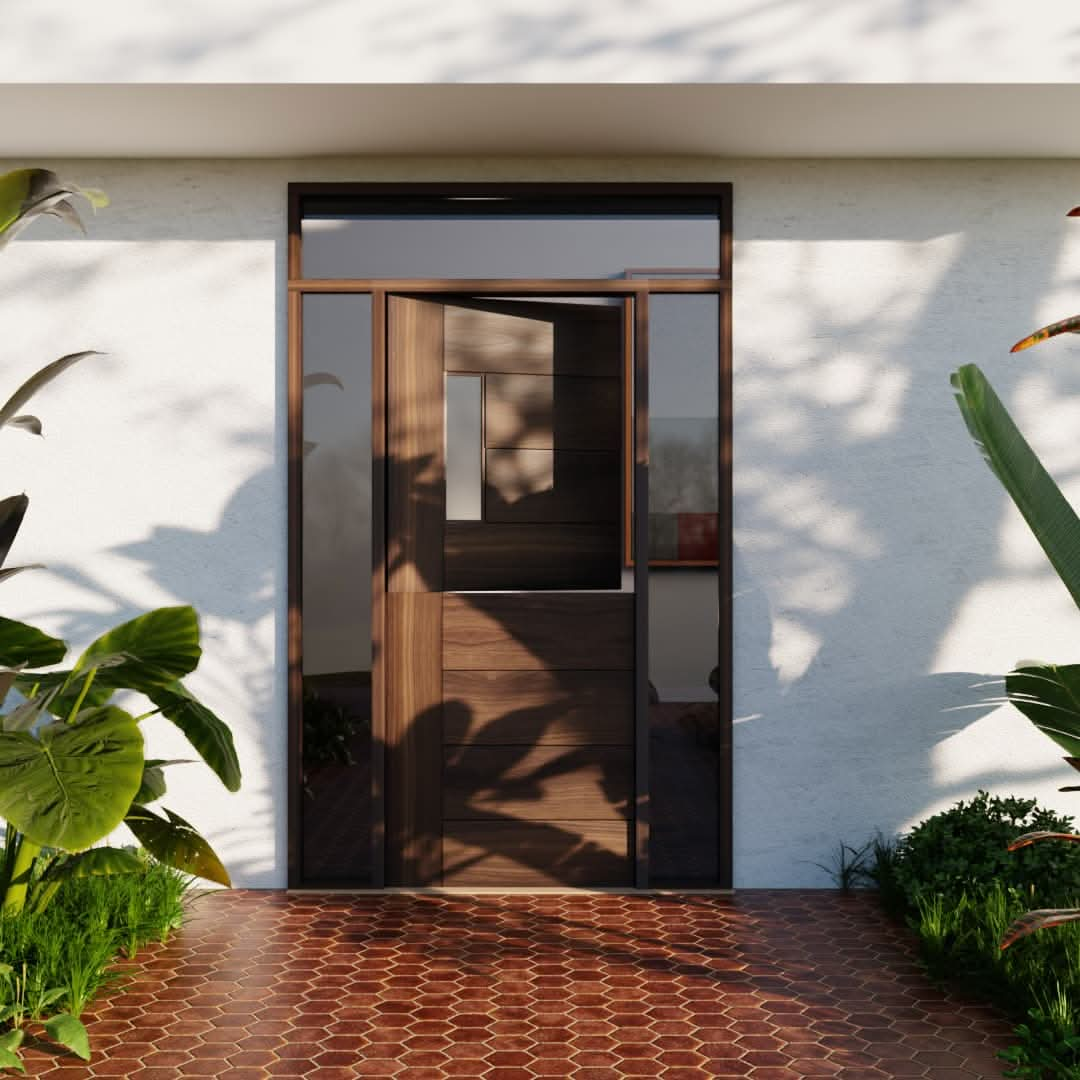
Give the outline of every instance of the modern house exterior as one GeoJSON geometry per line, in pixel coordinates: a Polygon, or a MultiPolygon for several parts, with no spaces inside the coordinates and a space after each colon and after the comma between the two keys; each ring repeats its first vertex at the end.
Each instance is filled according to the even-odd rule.
{"type": "MultiPolygon", "coordinates": [[[[1075,308],[1080,236],[1063,215],[1080,200],[1078,17],[1064,1],[1039,4],[677,3],[367,5],[246,3],[159,18],[118,0],[85,17],[44,2],[5,26],[2,169],[39,164],[111,196],[83,237],[40,221],[0,258],[8,382],[67,351],[104,349],[41,395],[46,441],[5,434],[8,466],[33,501],[14,554],[49,565],[4,587],[11,613],[78,643],[149,606],[191,602],[202,615],[205,654],[196,689],[236,731],[245,785],[233,796],[175,770],[171,804],[202,827],[240,884],[260,888],[700,888],[825,886],[836,845],[894,833],[979,789],[1030,796],[1069,813],[1068,770],[1047,740],[1000,702],[998,678],[1023,656],[1072,661],[1079,616],[972,445],[950,396],[949,371],[971,359],[983,364],[1067,493],[1077,498],[1075,401],[1080,375],[1066,342],[1010,362],[1010,343],[1075,308]]],[[[162,758],[185,756],[165,725],[151,734],[162,758]]]]}

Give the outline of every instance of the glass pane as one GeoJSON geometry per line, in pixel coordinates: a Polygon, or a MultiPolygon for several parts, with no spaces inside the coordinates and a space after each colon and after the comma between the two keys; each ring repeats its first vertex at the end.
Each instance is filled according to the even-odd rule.
{"type": "Polygon", "coordinates": [[[305,295],[303,313],[304,392],[303,539],[303,791],[297,795],[302,805],[302,870],[307,881],[369,881],[371,872],[371,679],[372,657],[371,614],[372,541],[371,512],[371,301],[369,296],[305,295]]]}
{"type": "Polygon", "coordinates": [[[302,223],[303,275],[313,278],[614,278],[632,269],[647,267],[713,267],[719,259],[720,231],[714,203],[704,199],[700,211],[680,213],[518,215],[483,213],[420,214],[408,216],[350,214],[306,215],[302,223]]]}
{"type": "Polygon", "coordinates": [[[719,586],[716,565],[718,528],[719,333],[717,296],[652,295],[649,309],[650,557],[670,564],[649,566],[650,788],[650,864],[653,883],[711,884],[718,878],[720,748],[717,698],[711,686],[719,660],[719,586]]]}
{"type": "Polygon", "coordinates": [[[482,413],[482,395],[483,381],[481,376],[447,375],[446,380],[446,444],[445,448],[446,516],[448,520],[480,520],[482,516],[482,442],[483,436],[482,413]]]}

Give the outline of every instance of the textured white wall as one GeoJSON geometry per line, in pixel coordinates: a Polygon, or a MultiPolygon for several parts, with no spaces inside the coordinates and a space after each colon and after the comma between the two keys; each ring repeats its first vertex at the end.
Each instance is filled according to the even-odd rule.
{"type": "MultiPolygon", "coordinates": [[[[14,555],[51,566],[4,585],[5,612],[40,623],[82,645],[104,628],[155,603],[193,602],[203,615],[206,656],[192,686],[236,728],[246,779],[242,794],[230,797],[197,765],[174,771],[172,806],[207,829],[241,884],[284,883],[285,388],[283,282],[285,183],[305,179],[721,179],[735,182],[736,539],[736,878],[740,886],[829,884],[811,861],[825,861],[836,842],[902,828],[983,786],[1080,811],[1076,798],[1055,791],[1071,777],[1052,745],[1009,709],[979,706],[982,679],[1029,655],[1064,661],[1080,659],[1080,617],[969,441],[947,387],[950,368],[972,358],[982,362],[1068,494],[1080,500],[1080,377],[1071,343],[1058,341],[1012,360],[1006,347],[1033,327],[1079,308],[1080,225],[1062,216],[1079,198],[1074,162],[513,161],[336,160],[320,162],[53,162],[66,176],[108,189],[114,204],[90,223],[87,239],[41,223],[0,257],[0,306],[5,326],[4,386],[57,354],[91,346],[109,350],[50,387],[36,403],[48,431],[43,442],[5,431],[6,490],[28,490],[33,503],[14,555]]],[[[155,751],[182,750],[167,729],[154,729],[155,751]]]]}
{"type": "Polygon", "coordinates": [[[187,0],[182,4],[148,4],[143,0],[104,0],[82,7],[60,0],[35,0],[34,4],[6,5],[0,69],[10,82],[644,82],[1069,82],[1080,74],[1077,33],[1080,23],[1074,0],[977,0],[721,0],[542,0],[413,0],[409,4],[382,0],[187,0]]]}

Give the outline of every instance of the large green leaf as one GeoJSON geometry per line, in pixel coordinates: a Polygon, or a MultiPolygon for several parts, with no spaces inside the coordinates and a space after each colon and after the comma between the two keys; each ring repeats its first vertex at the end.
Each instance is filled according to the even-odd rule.
{"type": "Polygon", "coordinates": [[[125,819],[125,823],[148,852],[161,862],[183,872],[230,887],[232,881],[219,858],[204,838],[186,821],[170,811],[165,810],[166,818],[160,817],[144,807],[135,805],[125,819]]]}
{"type": "Polygon", "coordinates": [[[76,726],[54,723],[41,729],[36,737],[23,732],[0,732],[0,816],[35,843],[69,852],[84,850],[103,838],[123,820],[141,783],[143,767],[143,740],[135,718],[113,705],[94,710],[76,726]]]}
{"type": "Polygon", "coordinates": [[[1042,731],[1061,746],[1070,757],[1080,757],[1080,665],[1064,665],[1025,663],[1006,676],[1006,692],[1010,701],[1042,731]]]}
{"type": "Polygon", "coordinates": [[[25,1072],[25,1068],[18,1056],[17,1051],[24,1038],[24,1031],[20,1028],[12,1028],[0,1035],[0,1069],[14,1069],[21,1072],[25,1072]]]}
{"type": "Polygon", "coordinates": [[[0,617],[0,666],[9,667],[17,667],[21,665],[36,666],[55,664],[62,660],[67,650],[66,643],[24,623],[0,617]]]}
{"type": "Polygon", "coordinates": [[[65,880],[98,876],[139,873],[145,869],[145,863],[134,850],[104,846],[90,848],[79,853],[59,858],[51,864],[42,876],[43,881],[65,880]]]}
{"type": "Polygon", "coordinates": [[[66,355],[41,368],[20,385],[5,403],[0,408],[0,427],[10,424],[41,435],[41,425],[37,418],[18,415],[21,406],[43,387],[79,361],[88,356],[101,354],[95,350],[86,350],[66,355]]]}
{"type": "Polygon", "coordinates": [[[43,1025],[51,1040],[71,1051],[84,1060],[90,1060],[90,1051],[88,1037],[85,1027],[80,1020],[68,1013],[58,1013],[47,1020],[43,1025]]]}
{"type": "Polygon", "coordinates": [[[192,746],[216,774],[228,790],[235,791],[241,787],[241,772],[232,735],[227,725],[177,681],[169,685],[147,691],[147,695],[160,711],[183,732],[192,746]]]}
{"type": "Polygon", "coordinates": [[[987,461],[1024,517],[1074,601],[1080,607],[1080,520],[1017,427],[985,376],[977,366],[968,364],[954,372],[951,379],[959,407],[969,430],[987,461]]]}
{"type": "Polygon", "coordinates": [[[201,656],[197,615],[190,605],[156,609],[118,626],[94,641],[75,664],[76,671],[91,667],[105,659],[109,666],[99,669],[95,681],[96,686],[137,690],[149,695],[151,691],[170,684],[196,667],[201,656]]]}

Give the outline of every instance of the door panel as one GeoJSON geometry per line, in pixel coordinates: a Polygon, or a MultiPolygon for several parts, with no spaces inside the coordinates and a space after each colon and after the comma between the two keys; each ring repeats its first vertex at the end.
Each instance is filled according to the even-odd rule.
{"type": "Polygon", "coordinates": [[[441,876],[440,849],[441,819],[440,790],[442,763],[441,597],[438,593],[396,592],[386,594],[386,771],[387,775],[386,818],[387,882],[417,885],[437,884],[441,876]]]}
{"type": "Polygon", "coordinates": [[[631,751],[628,747],[487,746],[479,747],[447,747],[444,751],[443,782],[443,817],[454,820],[490,818],[493,813],[524,820],[624,820],[628,815],[631,751]]]}
{"type": "Polygon", "coordinates": [[[611,821],[563,821],[549,824],[509,821],[448,821],[443,836],[444,884],[471,887],[497,884],[505,887],[588,886],[601,883],[611,886],[629,886],[632,882],[627,823],[611,821]]]}
{"type": "Polygon", "coordinates": [[[389,884],[626,884],[631,880],[630,837],[634,758],[633,741],[634,595],[623,591],[620,534],[622,314],[616,306],[470,299],[450,302],[393,297],[388,300],[387,691],[387,880],[389,884]],[[446,385],[466,374],[481,381],[485,410],[454,410],[455,507],[470,506],[470,520],[446,520],[446,385]],[[480,503],[457,487],[482,483],[480,503]]]}
{"type": "Polygon", "coordinates": [[[618,521],[620,506],[619,465],[616,453],[597,451],[587,452],[534,449],[487,449],[486,457],[485,516],[490,522],[579,522],[618,521]]]}
{"type": "Polygon", "coordinates": [[[500,593],[496,594],[445,594],[443,610],[443,663],[446,670],[598,669],[633,669],[633,595],[625,594],[500,593]]]}
{"type": "Polygon", "coordinates": [[[444,542],[444,579],[447,590],[515,589],[520,590],[618,588],[620,584],[620,566],[611,556],[619,542],[619,523],[520,523],[498,524],[490,522],[447,521],[444,542]]]}
{"type": "Polygon", "coordinates": [[[584,745],[629,746],[633,744],[633,673],[626,671],[533,671],[451,671],[443,671],[444,718],[443,735],[445,744],[543,745],[570,746],[584,745]]]}
{"type": "Polygon", "coordinates": [[[388,457],[387,510],[387,591],[436,592],[442,588],[442,533],[445,517],[443,324],[441,303],[392,296],[388,302],[387,447],[388,457]]]}
{"type": "Polygon", "coordinates": [[[621,398],[619,380],[614,377],[519,375],[489,373],[485,380],[486,437],[488,447],[514,449],[609,450],[619,444],[621,398]]]}

